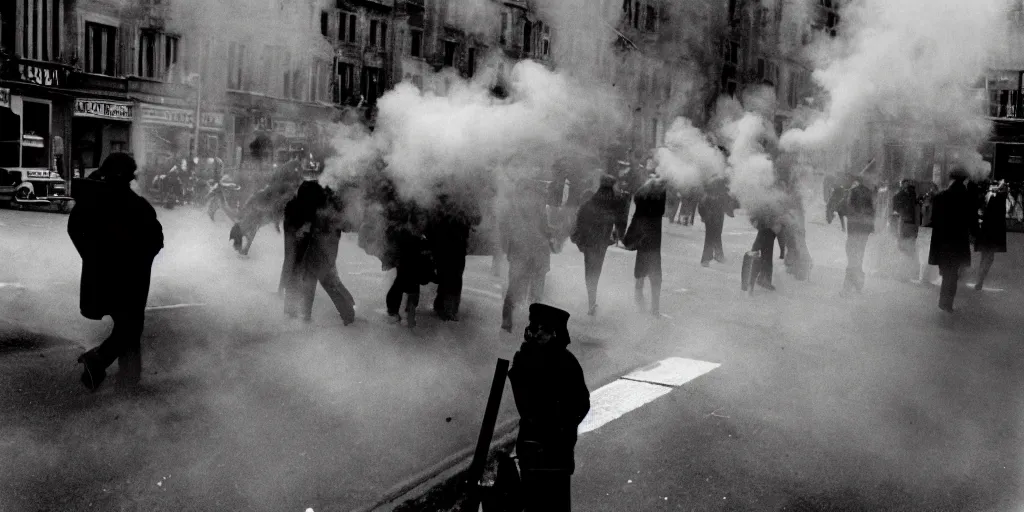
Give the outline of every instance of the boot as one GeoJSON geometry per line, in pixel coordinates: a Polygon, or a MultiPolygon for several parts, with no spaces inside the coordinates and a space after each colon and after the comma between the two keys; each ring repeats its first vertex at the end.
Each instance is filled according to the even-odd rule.
{"type": "Polygon", "coordinates": [[[119,389],[131,389],[136,388],[140,384],[142,371],[141,353],[137,351],[132,351],[124,354],[119,357],[118,362],[119,367],[116,384],[119,389]]]}
{"type": "Polygon", "coordinates": [[[416,315],[416,305],[411,303],[407,303],[406,311],[407,321],[407,325],[410,329],[415,328],[417,324],[416,315]]]}
{"type": "Polygon", "coordinates": [[[634,292],[635,297],[634,297],[636,305],[642,310],[645,308],[645,301],[643,293],[643,278],[636,280],[634,292]]]}
{"type": "Polygon", "coordinates": [[[105,369],[100,361],[96,349],[91,349],[79,357],[77,361],[85,366],[80,379],[83,385],[91,392],[95,392],[106,377],[105,369]]]}
{"type": "Polygon", "coordinates": [[[511,333],[513,325],[512,319],[513,315],[514,305],[512,301],[507,298],[504,302],[502,312],[502,320],[501,329],[507,332],[511,333]]]}

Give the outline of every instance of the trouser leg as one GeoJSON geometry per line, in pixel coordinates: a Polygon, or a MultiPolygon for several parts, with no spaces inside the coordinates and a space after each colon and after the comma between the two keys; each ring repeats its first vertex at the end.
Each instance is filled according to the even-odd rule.
{"type": "Polygon", "coordinates": [[[508,330],[512,328],[513,317],[515,305],[523,299],[526,293],[528,285],[527,266],[525,262],[517,259],[509,261],[508,270],[508,282],[502,312],[502,327],[508,330]]]}
{"type": "Polygon", "coordinates": [[[585,279],[588,296],[588,304],[592,309],[596,304],[598,283],[602,272],[603,264],[606,255],[607,247],[596,247],[594,248],[587,248],[584,252],[585,279]]]}
{"type": "Polygon", "coordinates": [[[943,265],[939,267],[942,280],[940,292],[939,307],[946,309],[952,309],[956,293],[959,276],[959,267],[955,265],[943,265]]]}
{"type": "Polygon", "coordinates": [[[752,250],[760,252],[761,269],[757,280],[758,284],[772,286],[773,270],[773,262],[774,248],[776,241],[776,234],[770,229],[759,230],[753,246],[752,250]]]}
{"type": "Polygon", "coordinates": [[[294,233],[285,232],[284,237],[284,256],[279,283],[278,293],[284,295],[286,291],[291,272],[295,265],[295,261],[297,238],[294,233]]]}
{"type": "Polygon", "coordinates": [[[981,252],[981,257],[979,263],[979,272],[976,286],[980,289],[983,285],[986,278],[994,262],[995,252],[981,252]]]}
{"type": "Polygon", "coordinates": [[[310,320],[313,306],[318,278],[317,273],[312,270],[305,270],[299,278],[300,282],[299,287],[298,299],[299,305],[299,312],[305,320],[310,320]]]}
{"type": "Polygon", "coordinates": [[[103,344],[112,343],[103,349],[105,366],[109,366],[115,355],[118,361],[118,383],[124,385],[134,385],[140,381],[142,372],[141,349],[141,337],[144,325],[144,310],[140,309],[112,315],[114,326],[110,337],[103,344]]]}
{"type": "Polygon", "coordinates": [[[854,289],[859,291],[863,289],[864,282],[863,261],[869,234],[865,233],[848,233],[848,235],[845,247],[848,261],[844,283],[844,290],[850,290],[854,289]]]}
{"type": "Polygon", "coordinates": [[[701,259],[701,264],[707,264],[713,259],[715,259],[715,247],[713,238],[713,234],[711,230],[711,225],[705,224],[706,228],[704,244],[701,259]]]}
{"type": "Polygon", "coordinates": [[[522,470],[522,481],[524,512],[569,512],[571,508],[571,477],[568,472],[556,471],[544,471],[522,470]]]}
{"type": "Polygon", "coordinates": [[[341,281],[336,268],[333,267],[320,273],[318,280],[332,301],[340,315],[345,322],[349,322],[353,321],[355,316],[354,305],[354,300],[351,294],[341,281]]]}
{"type": "Polygon", "coordinates": [[[546,280],[546,274],[547,270],[535,263],[530,267],[529,278],[529,296],[531,303],[542,302],[544,299],[546,280]]]}
{"type": "Polygon", "coordinates": [[[393,316],[399,315],[404,294],[405,285],[403,279],[405,276],[400,266],[396,271],[396,275],[394,280],[385,297],[387,311],[388,315],[393,316]]]}

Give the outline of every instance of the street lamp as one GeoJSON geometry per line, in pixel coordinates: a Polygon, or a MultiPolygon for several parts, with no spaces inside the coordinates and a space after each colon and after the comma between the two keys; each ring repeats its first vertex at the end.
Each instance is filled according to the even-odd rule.
{"type": "Polygon", "coordinates": [[[188,83],[196,90],[196,105],[194,123],[194,128],[192,148],[193,158],[198,159],[198,146],[200,130],[201,114],[201,76],[197,73],[191,73],[188,77],[188,83]]]}

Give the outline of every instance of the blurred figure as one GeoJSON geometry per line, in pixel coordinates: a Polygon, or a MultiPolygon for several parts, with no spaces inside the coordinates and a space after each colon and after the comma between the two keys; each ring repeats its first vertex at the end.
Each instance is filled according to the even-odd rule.
{"type": "Polygon", "coordinates": [[[875,215],[874,192],[864,184],[865,177],[859,177],[854,180],[846,201],[848,210],[846,252],[848,262],[843,287],[843,295],[853,291],[862,292],[864,284],[865,276],[863,269],[863,261],[869,236],[874,232],[874,219],[875,215]]]}
{"type": "Polygon", "coordinates": [[[705,225],[705,236],[704,247],[701,259],[701,265],[707,267],[713,259],[721,264],[726,262],[724,252],[722,238],[725,216],[734,217],[734,210],[738,206],[735,199],[731,195],[729,191],[729,182],[727,177],[719,177],[712,180],[709,184],[707,193],[699,204],[699,211],[701,218],[705,225]]]}
{"type": "Polygon", "coordinates": [[[284,256],[279,284],[278,293],[286,298],[285,312],[289,316],[295,316],[297,312],[297,302],[299,298],[300,282],[302,278],[302,274],[299,264],[309,240],[308,236],[319,205],[323,200],[323,190],[317,182],[308,181],[301,184],[294,198],[286,203],[283,220],[284,256]]]}
{"type": "Polygon", "coordinates": [[[141,340],[153,260],[163,247],[162,227],[152,206],[129,188],[137,168],[134,158],[124,153],[113,153],[89,179],[77,182],[76,204],[68,220],[68,234],[83,260],[80,293],[80,305],[82,316],[97,321],[108,314],[113,320],[114,326],[110,336],[97,347],[88,351],[77,359],[84,367],[80,382],[91,391],[95,391],[106,377],[106,370],[116,358],[119,362],[118,384],[128,386],[138,385],[141,377],[141,340]]]}
{"type": "Polygon", "coordinates": [[[662,279],[661,253],[662,223],[666,200],[666,185],[664,179],[653,174],[643,186],[638,189],[634,197],[635,212],[622,242],[628,249],[637,251],[634,273],[635,281],[635,301],[640,308],[644,309],[644,280],[649,278],[651,287],[651,314],[660,318],[660,295],[662,279]]]}
{"type": "Polygon", "coordinates": [[[517,186],[517,194],[508,211],[501,221],[500,234],[503,238],[502,246],[509,263],[507,289],[503,304],[501,329],[511,333],[513,325],[514,306],[528,296],[533,303],[543,299],[546,275],[550,268],[550,257],[554,244],[545,209],[545,190],[541,184],[532,180],[523,180],[517,186]]]}
{"type": "Polygon", "coordinates": [[[848,190],[840,185],[837,184],[832,186],[827,198],[826,205],[826,220],[829,225],[837,215],[840,225],[842,231],[846,232],[846,218],[849,212],[848,201],[848,190]]]}
{"type": "Polygon", "coordinates": [[[681,206],[683,199],[683,194],[678,187],[672,186],[667,186],[667,193],[665,217],[672,223],[680,222],[681,206]]]}
{"type": "Polygon", "coordinates": [[[757,279],[757,284],[766,289],[772,291],[776,289],[772,283],[773,277],[773,255],[777,237],[782,228],[782,224],[777,214],[770,211],[751,213],[751,222],[757,230],[757,234],[751,250],[760,253],[760,269],[757,279]]]}
{"type": "Polygon", "coordinates": [[[585,278],[588,296],[588,314],[592,316],[596,314],[597,304],[597,288],[608,246],[612,245],[625,233],[628,215],[628,200],[615,190],[616,177],[605,175],[600,178],[600,187],[580,208],[577,215],[571,240],[584,255],[585,278]]]}
{"type": "Polygon", "coordinates": [[[994,261],[995,253],[1006,253],[1006,208],[1008,189],[1004,181],[997,184],[989,186],[981,200],[981,224],[975,244],[975,251],[980,253],[979,270],[975,290],[982,290],[986,278],[994,261]]]}
{"type": "Polygon", "coordinates": [[[436,267],[438,284],[436,297],[433,306],[435,312],[443,321],[457,321],[461,300],[462,287],[471,230],[482,222],[482,215],[474,197],[462,197],[458,192],[458,185],[453,180],[440,187],[434,207],[429,215],[426,227],[426,235],[436,267]]]}
{"type": "Polygon", "coordinates": [[[781,238],[785,252],[783,257],[786,271],[796,279],[802,281],[807,280],[813,264],[806,241],[806,234],[805,213],[802,196],[796,187],[790,187],[787,197],[787,211],[783,218],[785,236],[781,238]]]}
{"type": "Polygon", "coordinates": [[[514,357],[509,376],[517,409],[520,415],[520,425],[516,448],[522,475],[522,485],[526,512],[571,510],[570,479],[574,471],[574,452],[578,427],[590,410],[589,394],[580,363],[567,349],[570,339],[567,327],[569,313],[547,305],[535,303],[530,306],[530,323],[524,334],[525,341],[514,357]]]}
{"type": "Polygon", "coordinates": [[[917,248],[917,240],[919,232],[920,210],[915,182],[907,178],[901,182],[900,190],[892,197],[892,214],[890,222],[896,236],[898,249],[903,256],[906,269],[900,273],[900,280],[910,280],[917,276],[920,271],[917,248]]]}
{"type": "Polygon", "coordinates": [[[296,253],[296,275],[292,278],[299,281],[301,287],[298,294],[301,301],[301,313],[304,321],[311,321],[312,308],[318,281],[332,301],[346,326],[351,324],[355,318],[353,297],[340,280],[336,266],[341,235],[346,230],[343,219],[344,207],[340,198],[329,189],[324,188],[314,181],[308,181],[301,184],[311,190],[307,194],[308,203],[303,205],[311,215],[298,231],[298,249],[296,253]]]}
{"type": "Polygon", "coordinates": [[[937,194],[933,199],[932,226],[933,231],[930,243],[929,264],[938,266],[942,280],[939,302],[939,308],[952,314],[955,296],[961,267],[970,266],[970,236],[977,228],[976,211],[967,187],[968,174],[964,169],[958,168],[950,172],[951,183],[948,188],[937,194]]]}
{"type": "Polygon", "coordinates": [[[386,207],[386,223],[385,234],[387,249],[383,260],[385,269],[396,268],[396,277],[386,295],[386,303],[388,318],[391,323],[396,324],[401,322],[400,312],[403,296],[406,300],[405,308],[407,325],[411,329],[417,325],[416,311],[419,303],[421,286],[430,282],[434,270],[430,258],[429,247],[424,235],[426,226],[426,216],[414,202],[395,198],[386,207]]]}
{"type": "MultiPolygon", "coordinates": [[[[682,192],[679,206],[678,223],[685,226],[689,226],[694,224],[699,204],[702,200],[702,196],[700,187],[689,187],[682,192]]],[[[674,207],[672,212],[675,213],[674,207]]]]}

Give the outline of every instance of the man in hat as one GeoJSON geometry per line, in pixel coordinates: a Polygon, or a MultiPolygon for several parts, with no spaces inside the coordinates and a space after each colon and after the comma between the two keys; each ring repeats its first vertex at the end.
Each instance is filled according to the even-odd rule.
{"type": "Polygon", "coordinates": [[[84,367],[80,382],[91,391],[95,391],[106,377],[106,370],[117,358],[119,367],[118,385],[135,387],[141,379],[141,338],[154,258],[163,247],[162,227],[152,206],[130,188],[137,167],[133,158],[125,153],[113,153],[90,178],[76,182],[76,204],[68,219],[68,233],[82,260],[80,295],[81,314],[88,319],[99,320],[108,315],[113,319],[114,327],[109,337],[98,346],[84,353],[78,360],[84,367]]]}
{"type": "Polygon", "coordinates": [[[625,231],[627,222],[628,210],[628,200],[615,190],[616,177],[605,175],[600,178],[600,187],[579,209],[571,237],[572,241],[584,255],[585,280],[588,294],[589,315],[595,315],[597,307],[597,288],[608,246],[614,244],[625,231]]]}
{"type": "Polygon", "coordinates": [[[517,409],[521,417],[516,448],[522,474],[523,494],[526,511],[571,511],[570,490],[570,479],[574,469],[574,448],[577,438],[577,428],[590,410],[589,394],[580,363],[566,347],[570,342],[567,325],[570,314],[565,311],[543,304],[535,303],[530,306],[530,322],[524,333],[524,343],[514,357],[509,376],[517,409]]]}
{"type": "Polygon", "coordinates": [[[546,189],[540,181],[526,179],[517,184],[517,194],[507,213],[502,220],[500,233],[503,238],[502,246],[509,263],[507,288],[502,311],[502,329],[510,333],[513,326],[513,314],[515,305],[529,295],[531,302],[539,301],[543,298],[546,275],[550,268],[550,255],[555,244],[545,208],[546,196],[546,189]]]}
{"type": "Polygon", "coordinates": [[[863,261],[869,236],[874,232],[875,213],[874,198],[874,193],[865,183],[865,176],[856,177],[848,196],[848,211],[846,253],[848,261],[843,288],[844,295],[852,291],[862,292],[864,284],[863,261]]]}
{"type": "Polygon", "coordinates": [[[893,196],[892,201],[891,229],[896,236],[898,249],[902,256],[903,264],[901,268],[906,268],[900,274],[900,280],[908,281],[917,276],[920,270],[917,249],[917,242],[919,231],[920,208],[914,179],[903,179],[899,191],[893,196]]]}
{"type": "Polygon", "coordinates": [[[963,168],[957,168],[950,172],[951,183],[947,189],[937,194],[933,199],[932,230],[928,264],[938,266],[942,280],[939,302],[939,309],[952,313],[961,266],[970,266],[971,259],[970,246],[971,234],[977,231],[977,222],[975,206],[967,187],[968,174],[963,168]]]}

